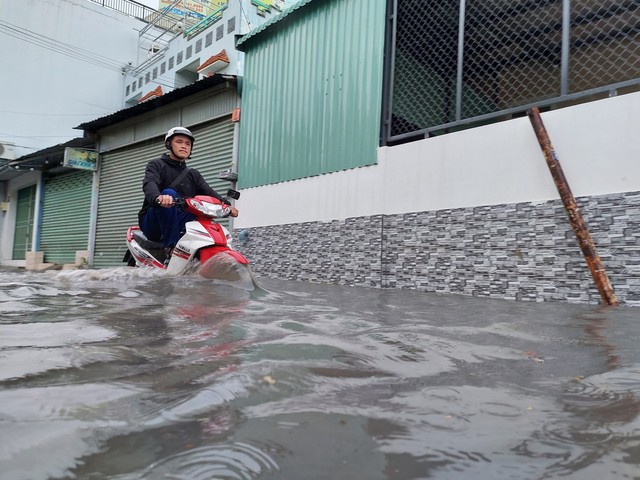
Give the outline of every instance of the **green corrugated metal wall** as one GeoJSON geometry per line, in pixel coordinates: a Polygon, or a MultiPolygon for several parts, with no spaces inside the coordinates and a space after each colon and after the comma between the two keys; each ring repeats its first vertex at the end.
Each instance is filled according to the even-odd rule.
{"type": "Polygon", "coordinates": [[[74,263],[76,251],[83,251],[88,249],[93,173],[88,171],[76,171],[45,179],[40,240],[40,250],[44,252],[44,261],[59,264],[74,263]]]}
{"type": "Polygon", "coordinates": [[[242,44],[246,52],[242,105],[238,187],[245,188],[311,176],[375,163],[380,130],[386,0],[316,0],[297,9],[242,44]]]}
{"type": "MultiPolygon", "coordinates": [[[[147,162],[158,157],[166,151],[164,147],[164,137],[159,137],[152,141],[141,143],[102,155],[97,222],[93,267],[123,266],[122,260],[126,250],[125,239],[127,227],[138,224],[137,214],[143,202],[142,182],[147,162]]],[[[187,163],[189,167],[196,168],[213,188],[222,194],[226,193],[229,183],[216,178],[218,172],[232,168],[233,126],[229,116],[198,127],[191,129],[196,139],[194,146],[194,155],[187,163]]]]}

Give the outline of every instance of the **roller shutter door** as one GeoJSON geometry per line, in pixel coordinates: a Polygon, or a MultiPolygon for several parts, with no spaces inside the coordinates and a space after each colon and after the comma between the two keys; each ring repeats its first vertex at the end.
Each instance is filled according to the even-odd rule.
{"type": "Polygon", "coordinates": [[[148,161],[160,155],[163,150],[163,138],[157,139],[103,155],[101,159],[101,165],[96,232],[93,263],[93,267],[123,266],[122,259],[126,250],[126,231],[129,226],[138,224],[137,213],[142,203],[142,194],[141,189],[145,166],[148,161]]]}
{"type": "MultiPolygon", "coordinates": [[[[193,158],[188,161],[189,166],[197,169],[203,176],[212,188],[222,195],[225,195],[230,186],[230,182],[218,179],[218,174],[223,171],[230,169],[232,165],[233,143],[233,133],[234,127],[229,118],[227,118],[223,121],[219,121],[215,123],[191,129],[196,139],[193,158]]],[[[222,223],[229,222],[225,220],[220,222],[222,223]]]]}
{"type": "Polygon", "coordinates": [[[40,240],[40,250],[44,252],[44,261],[48,263],[66,264],[75,262],[76,251],[88,250],[93,174],[87,171],[76,171],[69,173],[52,177],[45,179],[40,240]]]}
{"type": "MultiPolygon", "coordinates": [[[[93,266],[99,268],[124,265],[122,260],[126,251],[125,237],[127,228],[138,223],[137,214],[143,202],[142,181],[147,162],[158,157],[166,151],[164,147],[164,136],[153,140],[102,155],[96,235],[93,266]]],[[[199,170],[210,185],[223,195],[229,186],[228,182],[217,179],[218,172],[232,168],[233,128],[230,117],[226,117],[191,129],[196,139],[193,157],[187,163],[189,167],[199,170]]]]}

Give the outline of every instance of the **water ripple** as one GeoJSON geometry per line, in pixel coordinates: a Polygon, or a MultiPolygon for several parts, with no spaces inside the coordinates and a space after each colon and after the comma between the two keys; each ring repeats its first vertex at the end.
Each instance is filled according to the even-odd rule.
{"type": "Polygon", "coordinates": [[[156,414],[156,416],[144,424],[148,427],[152,427],[185,420],[197,418],[198,416],[215,409],[242,396],[247,395],[247,389],[241,380],[237,378],[229,378],[213,385],[199,389],[186,398],[178,398],[170,405],[158,403],[151,409],[144,412],[145,415],[156,414]]]}
{"type": "Polygon", "coordinates": [[[14,347],[46,347],[82,344],[103,341],[116,337],[116,331],[77,320],[64,322],[48,323],[43,322],[35,323],[0,325],[0,348],[14,347]]]}
{"type": "Polygon", "coordinates": [[[221,478],[246,480],[276,478],[397,480],[415,478],[539,480],[545,478],[635,478],[640,460],[640,351],[637,346],[639,324],[633,311],[559,305],[531,305],[402,291],[342,288],[268,279],[269,292],[257,295],[191,278],[170,278],[140,269],[120,269],[32,274],[0,273],[0,478],[19,478],[204,479],[221,478]]]}
{"type": "Polygon", "coordinates": [[[278,464],[266,453],[254,446],[246,443],[232,443],[227,445],[217,445],[205,446],[189,450],[166,458],[150,466],[139,475],[122,477],[122,480],[126,478],[159,478],[175,480],[201,480],[222,479],[247,480],[255,479],[267,474],[272,474],[278,472],[278,464]]]}

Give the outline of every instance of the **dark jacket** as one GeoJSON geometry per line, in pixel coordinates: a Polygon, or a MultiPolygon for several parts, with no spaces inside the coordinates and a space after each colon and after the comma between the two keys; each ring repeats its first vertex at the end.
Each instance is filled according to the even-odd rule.
{"type": "MultiPolygon", "coordinates": [[[[150,161],[146,166],[142,189],[145,195],[143,204],[138,216],[140,222],[147,209],[151,206],[156,206],[156,200],[162,190],[169,187],[187,166],[184,162],[180,162],[173,160],[165,153],[160,158],[150,161]]],[[[177,193],[180,198],[192,197],[196,195],[207,195],[215,197],[222,201],[222,196],[212,189],[197,170],[190,168],[187,174],[182,178],[178,184],[172,187],[177,193]]]]}

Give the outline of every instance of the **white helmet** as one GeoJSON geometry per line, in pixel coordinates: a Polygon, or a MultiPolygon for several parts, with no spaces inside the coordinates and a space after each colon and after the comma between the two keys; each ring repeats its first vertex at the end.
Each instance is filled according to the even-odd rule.
{"type": "Polygon", "coordinates": [[[171,148],[170,142],[172,138],[176,135],[182,135],[186,136],[190,138],[192,143],[192,148],[195,141],[195,139],[191,131],[183,127],[178,126],[170,129],[165,136],[165,147],[170,150],[171,148]]]}

